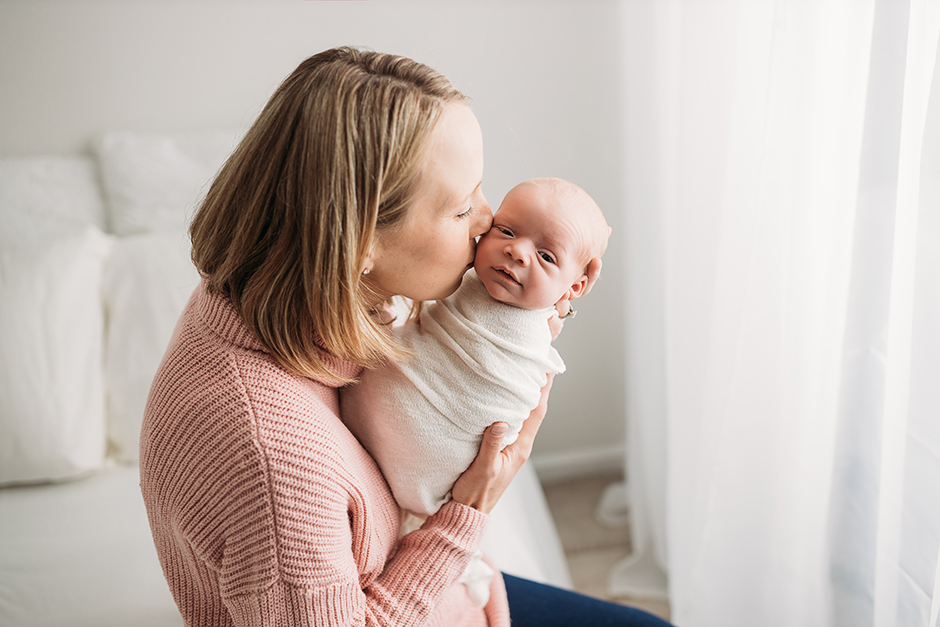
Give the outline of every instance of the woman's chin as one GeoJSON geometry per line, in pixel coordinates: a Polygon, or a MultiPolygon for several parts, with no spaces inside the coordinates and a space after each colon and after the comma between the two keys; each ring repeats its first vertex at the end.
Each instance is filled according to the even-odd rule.
{"type": "Polygon", "coordinates": [[[465,273],[472,266],[468,266],[468,268],[464,270],[452,285],[445,289],[443,289],[432,298],[428,298],[423,300],[438,300],[449,297],[457,291],[461,284],[465,273]]]}

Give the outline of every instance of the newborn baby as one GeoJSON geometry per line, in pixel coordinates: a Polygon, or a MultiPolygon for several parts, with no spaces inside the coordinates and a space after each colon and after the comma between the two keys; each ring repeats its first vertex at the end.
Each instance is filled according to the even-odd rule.
{"type": "Polygon", "coordinates": [[[582,296],[588,284],[588,264],[604,254],[610,230],[599,207],[584,190],[566,180],[542,178],[522,182],[506,195],[489,230],[478,242],[474,265],[454,295],[427,305],[418,317],[396,330],[402,344],[413,352],[412,358],[363,372],[359,383],[340,390],[342,420],[377,461],[401,508],[421,516],[433,514],[449,499],[452,486],[477,455],[485,428],[497,421],[510,425],[502,444],[514,443],[525,420],[538,403],[548,373],[562,373],[566,367],[552,344],[549,319],[556,314],[555,304],[582,296]]]}

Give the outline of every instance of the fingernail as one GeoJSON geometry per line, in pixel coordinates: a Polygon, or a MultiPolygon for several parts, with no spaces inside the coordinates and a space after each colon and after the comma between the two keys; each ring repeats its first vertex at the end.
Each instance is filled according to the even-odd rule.
{"type": "Polygon", "coordinates": [[[501,437],[505,435],[508,431],[508,426],[504,424],[498,424],[492,428],[492,434],[497,437],[501,437]]]}

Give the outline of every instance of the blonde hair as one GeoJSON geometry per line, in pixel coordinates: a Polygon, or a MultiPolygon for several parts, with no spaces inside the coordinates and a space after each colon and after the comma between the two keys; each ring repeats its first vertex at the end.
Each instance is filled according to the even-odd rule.
{"type": "Polygon", "coordinates": [[[369,367],[404,352],[370,315],[367,293],[360,274],[378,228],[393,227],[405,217],[419,176],[426,144],[446,102],[467,100],[441,73],[405,57],[343,47],[322,52],[306,60],[282,83],[213,182],[190,227],[194,262],[212,292],[226,295],[250,330],[286,369],[304,376],[344,381],[328,354],[369,367]]]}

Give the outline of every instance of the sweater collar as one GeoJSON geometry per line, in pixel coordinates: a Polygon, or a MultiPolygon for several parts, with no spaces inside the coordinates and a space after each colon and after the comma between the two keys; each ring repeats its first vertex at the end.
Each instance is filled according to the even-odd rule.
{"type": "Polygon", "coordinates": [[[266,347],[249,330],[227,296],[209,292],[204,280],[197,295],[197,306],[200,318],[211,331],[227,342],[241,348],[269,353],[266,347]]]}
{"type": "MultiPolygon", "coordinates": [[[[266,346],[251,333],[227,296],[221,294],[209,293],[204,280],[198,289],[196,306],[200,317],[209,329],[223,340],[237,347],[270,354],[266,346]]],[[[321,350],[321,354],[331,369],[342,376],[352,378],[357,377],[363,367],[350,361],[340,359],[321,350]]],[[[342,385],[339,381],[321,380],[323,384],[335,387],[342,385]]]]}

